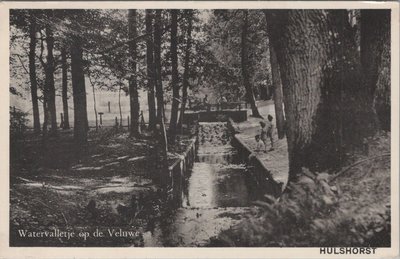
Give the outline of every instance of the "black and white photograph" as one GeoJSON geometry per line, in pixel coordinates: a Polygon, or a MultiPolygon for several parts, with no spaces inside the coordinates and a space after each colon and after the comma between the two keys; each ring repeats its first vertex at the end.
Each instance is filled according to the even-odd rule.
{"type": "Polygon", "coordinates": [[[66,7],[64,2],[63,8],[31,7],[27,4],[9,10],[8,40],[9,84],[9,183],[8,233],[9,247],[189,247],[318,248],[317,254],[373,254],[380,249],[393,247],[393,231],[398,235],[398,213],[395,219],[396,228],[392,228],[393,191],[392,158],[392,129],[398,131],[398,125],[391,122],[400,114],[392,109],[396,85],[392,85],[393,15],[398,18],[398,7],[284,9],[263,7],[247,9],[244,3],[241,8],[190,8],[181,3],[180,8],[160,8],[155,2],[144,8],[103,8],[99,5],[88,8],[66,7]]]}

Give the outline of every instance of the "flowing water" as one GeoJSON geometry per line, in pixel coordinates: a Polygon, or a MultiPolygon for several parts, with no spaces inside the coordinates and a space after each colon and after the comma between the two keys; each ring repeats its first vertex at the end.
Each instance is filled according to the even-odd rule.
{"type": "Polygon", "coordinates": [[[240,221],[260,194],[250,176],[246,165],[242,163],[238,152],[230,145],[225,124],[219,123],[205,123],[200,125],[199,134],[199,147],[196,160],[190,172],[188,172],[183,191],[183,200],[180,208],[176,210],[168,221],[157,225],[152,232],[144,233],[144,246],[203,246],[208,244],[211,238],[217,236],[221,231],[231,227],[240,221]]]}

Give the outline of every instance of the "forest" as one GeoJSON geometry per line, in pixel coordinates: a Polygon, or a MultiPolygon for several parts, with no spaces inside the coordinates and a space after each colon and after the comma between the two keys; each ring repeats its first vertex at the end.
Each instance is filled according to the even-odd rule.
{"type": "Polygon", "coordinates": [[[12,246],[307,246],[390,246],[390,141],[391,119],[391,9],[312,9],[308,10],[246,9],[216,10],[179,9],[11,9],[10,14],[10,197],[11,201],[10,236],[12,246]],[[20,228],[34,231],[54,229],[77,231],[116,227],[138,231],[142,234],[134,239],[127,237],[82,240],[78,238],[66,240],[48,238],[31,240],[17,235],[20,228]],[[265,144],[265,153],[255,149],[258,133],[264,121],[273,128],[265,144]],[[249,155],[229,146],[236,137],[249,155]],[[245,176],[237,174],[261,175],[265,172],[251,164],[260,160],[267,176],[245,176]],[[279,193],[270,192],[266,178],[271,178],[279,193]],[[199,226],[204,229],[205,237],[192,231],[199,226]],[[177,178],[176,167],[186,176],[177,178]],[[206,179],[216,177],[218,184],[206,179]],[[221,160],[226,167],[221,174],[221,160]],[[238,192],[246,196],[236,197],[238,192]]]}

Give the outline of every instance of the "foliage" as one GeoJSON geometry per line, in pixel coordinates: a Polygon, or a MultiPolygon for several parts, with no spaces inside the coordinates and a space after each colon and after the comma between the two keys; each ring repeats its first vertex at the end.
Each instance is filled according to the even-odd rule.
{"type": "Polygon", "coordinates": [[[369,212],[375,212],[372,220],[364,215],[355,215],[340,207],[339,203],[340,197],[335,186],[330,186],[326,180],[327,174],[320,174],[317,178],[312,179],[305,176],[297,183],[292,185],[289,193],[282,196],[280,201],[271,204],[259,202],[262,212],[258,215],[250,218],[234,229],[221,234],[221,240],[232,246],[319,246],[389,246],[388,239],[370,243],[376,234],[390,235],[390,208],[371,208],[369,212]]]}
{"type": "MultiPolygon", "coordinates": [[[[240,56],[242,18],[243,14],[238,10],[214,10],[211,15],[205,26],[207,41],[207,57],[205,67],[205,79],[204,86],[213,88],[218,96],[226,96],[230,100],[235,101],[242,100],[245,92],[242,83],[240,56]]],[[[266,30],[266,23],[263,13],[257,10],[249,11],[248,45],[249,59],[249,68],[251,83],[257,96],[261,92],[260,89],[271,85],[271,72],[269,58],[268,44],[266,30]]]]}
{"type": "Polygon", "coordinates": [[[19,139],[23,137],[25,132],[27,129],[27,124],[29,120],[27,119],[28,113],[26,113],[16,109],[15,108],[10,106],[10,138],[11,140],[15,139],[19,139]]]}
{"type": "Polygon", "coordinates": [[[349,160],[349,164],[358,161],[366,161],[353,167],[335,179],[332,175],[325,173],[315,174],[304,168],[302,177],[296,182],[292,182],[283,195],[277,200],[268,196],[268,202],[256,202],[261,207],[237,226],[222,233],[213,244],[233,246],[291,246],[313,246],[317,247],[326,246],[364,246],[385,247],[390,246],[391,220],[390,215],[391,211],[390,202],[390,161],[389,156],[378,159],[372,158],[386,154],[390,151],[390,136],[386,132],[369,139],[369,155],[354,153],[351,157],[355,161],[349,160]]]}

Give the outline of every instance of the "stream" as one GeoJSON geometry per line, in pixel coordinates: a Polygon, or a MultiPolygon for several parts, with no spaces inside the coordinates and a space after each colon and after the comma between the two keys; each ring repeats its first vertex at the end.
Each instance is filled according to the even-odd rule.
{"type": "Polygon", "coordinates": [[[179,246],[190,247],[207,245],[212,237],[216,237],[221,231],[228,229],[238,223],[251,208],[253,202],[261,195],[251,178],[249,171],[241,161],[240,155],[230,144],[226,126],[222,123],[201,123],[199,130],[199,146],[195,162],[185,180],[181,207],[176,210],[166,222],[158,222],[152,231],[144,233],[143,238],[145,247],[164,246],[179,246]]]}

